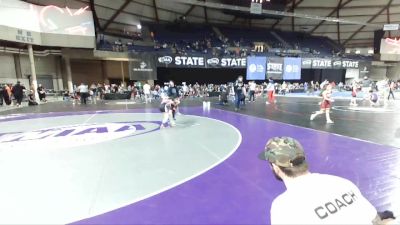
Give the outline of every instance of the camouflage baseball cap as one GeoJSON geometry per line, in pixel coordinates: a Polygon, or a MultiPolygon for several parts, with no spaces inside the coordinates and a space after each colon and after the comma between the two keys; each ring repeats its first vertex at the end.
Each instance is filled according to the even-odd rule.
{"type": "Polygon", "coordinates": [[[294,167],[302,164],[305,160],[305,154],[303,148],[300,143],[296,140],[292,138],[288,137],[274,137],[268,141],[265,147],[265,150],[259,154],[259,159],[265,160],[282,167],[294,167]]]}

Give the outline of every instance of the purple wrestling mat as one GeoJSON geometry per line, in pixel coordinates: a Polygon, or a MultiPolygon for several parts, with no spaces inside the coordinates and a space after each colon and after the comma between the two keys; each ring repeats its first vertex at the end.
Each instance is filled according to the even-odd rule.
{"type": "MultiPolygon", "coordinates": [[[[182,108],[181,112],[185,114],[203,116],[221,120],[233,125],[240,130],[243,140],[237,151],[229,158],[219,165],[204,174],[165,192],[125,207],[91,218],[76,222],[75,224],[269,224],[270,219],[269,214],[270,206],[273,199],[285,190],[283,183],[275,180],[266,162],[260,161],[257,156],[264,146],[266,141],[273,136],[289,136],[298,139],[305,148],[311,171],[315,172],[332,174],[344,177],[353,181],[378,210],[395,210],[394,206],[399,204],[399,198],[392,197],[399,194],[399,149],[370,143],[332,134],[294,126],[230,112],[219,110],[204,111],[200,108],[182,108]]],[[[135,112],[143,112],[143,110],[131,110],[135,112]]]]}

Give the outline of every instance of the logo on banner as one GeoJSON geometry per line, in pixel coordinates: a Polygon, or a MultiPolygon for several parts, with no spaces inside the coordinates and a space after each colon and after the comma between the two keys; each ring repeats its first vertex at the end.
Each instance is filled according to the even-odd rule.
{"type": "Polygon", "coordinates": [[[159,63],[162,63],[167,64],[167,65],[172,63],[173,59],[171,56],[162,56],[164,57],[159,57],[158,60],[159,63]]]}
{"type": "Polygon", "coordinates": [[[342,65],[342,61],[338,60],[333,62],[333,67],[341,67],[342,65]]]}
{"type": "Polygon", "coordinates": [[[219,65],[220,60],[217,58],[212,58],[207,60],[207,64],[210,65],[216,66],[219,65]]]}
{"type": "Polygon", "coordinates": [[[273,63],[269,62],[268,64],[267,62],[267,67],[268,73],[272,74],[275,73],[281,74],[283,70],[283,64],[281,63],[273,63]]]}
{"type": "Polygon", "coordinates": [[[310,59],[306,59],[308,60],[303,60],[302,63],[302,65],[307,66],[311,66],[312,64],[312,60],[310,59]]]}
{"type": "Polygon", "coordinates": [[[64,146],[67,148],[100,143],[117,139],[129,137],[143,134],[155,131],[159,129],[159,122],[155,121],[145,121],[143,122],[111,123],[100,124],[80,125],[69,126],[50,128],[25,132],[9,133],[0,133],[0,142],[1,146],[14,146],[18,145],[25,146],[32,146],[36,147],[43,146],[64,146]]]}
{"type": "Polygon", "coordinates": [[[146,69],[147,65],[143,60],[139,65],[140,68],[133,68],[133,71],[138,72],[153,72],[153,69],[151,68],[147,68],[146,69]]]}
{"type": "Polygon", "coordinates": [[[368,67],[366,66],[364,66],[362,70],[361,69],[360,73],[369,73],[368,67]]]}
{"type": "Polygon", "coordinates": [[[287,65],[285,68],[286,72],[291,73],[296,73],[300,72],[300,69],[298,65],[287,65]]]}
{"type": "Polygon", "coordinates": [[[260,73],[264,72],[264,67],[262,65],[250,64],[249,67],[249,71],[252,73],[260,73]]]}

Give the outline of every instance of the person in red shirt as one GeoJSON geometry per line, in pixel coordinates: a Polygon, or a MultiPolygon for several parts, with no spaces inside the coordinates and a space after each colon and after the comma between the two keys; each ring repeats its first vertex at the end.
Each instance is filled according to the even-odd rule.
{"type": "Polygon", "coordinates": [[[310,121],[314,120],[316,116],[323,114],[325,112],[326,117],[326,121],[328,124],[332,124],[335,123],[331,120],[330,115],[330,111],[332,104],[334,101],[331,97],[332,93],[332,86],[330,83],[328,86],[327,84],[326,90],[323,91],[322,95],[323,99],[320,105],[320,111],[314,112],[310,117],[310,121]]]}

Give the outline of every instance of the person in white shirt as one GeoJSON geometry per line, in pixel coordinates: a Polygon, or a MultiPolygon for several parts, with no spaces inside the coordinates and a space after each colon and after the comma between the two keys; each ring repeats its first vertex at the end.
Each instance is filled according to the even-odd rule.
{"type": "Polygon", "coordinates": [[[249,102],[254,102],[255,100],[255,96],[256,86],[257,86],[255,82],[256,81],[253,81],[249,82],[249,102]]]}
{"type": "Polygon", "coordinates": [[[146,82],[143,86],[143,92],[145,96],[145,103],[147,104],[149,101],[151,104],[151,86],[146,82]]]}
{"type": "Polygon", "coordinates": [[[269,140],[266,145],[264,150],[260,153],[259,158],[268,161],[272,171],[277,179],[284,182],[287,190],[272,201],[271,211],[271,225],[280,224],[317,224],[321,225],[326,224],[382,224],[382,221],[373,205],[364,197],[356,185],[346,179],[336,176],[309,172],[303,148],[297,140],[289,137],[276,137],[269,140]]]}
{"type": "Polygon", "coordinates": [[[81,104],[85,104],[86,106],[87,102],[87,99],[89,95],[89,90],[88,85],[87,85],[83,83],[82,82],[80,86],[78,86],[78,88],[81,98],[81,104]]]}

